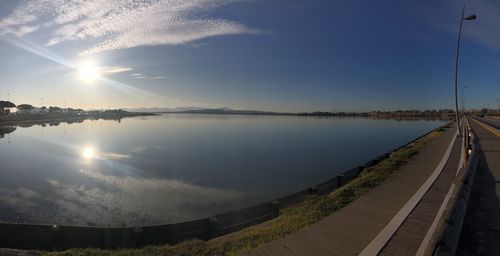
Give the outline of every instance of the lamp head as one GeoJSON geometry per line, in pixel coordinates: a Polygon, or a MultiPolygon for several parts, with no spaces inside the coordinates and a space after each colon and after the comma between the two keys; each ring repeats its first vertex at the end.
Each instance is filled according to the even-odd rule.
{"type": "Polygon", "coordinates": [[[473,14],[471,15],[470,15],[464,18],[464,20],[474,20],[478,17],[474,14],[473,14]]]}

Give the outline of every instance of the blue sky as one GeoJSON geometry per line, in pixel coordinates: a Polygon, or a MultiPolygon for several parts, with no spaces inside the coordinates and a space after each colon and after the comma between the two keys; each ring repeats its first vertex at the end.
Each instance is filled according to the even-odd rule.
{"type": "MultiPolygon", "coordinates": [[[[0,4],[0,99],[9,96],[16,103],[28,103],[39,105],[42,97],[44,105],[63,105],[88,108],[114,108],[196,106],[283,111],[350,111],[452,108],[454,57],[459,17],[463,1],[405,1],[267,0],[206,0],[136,1],[132,0],[98,1],[29,0],[25,1],[6,0],[0,4]],[[93,81],[83,81],[79,75],[83,63],[89,63],[98,69],[100,77],[93,81]]],[[[500,96],[500,2],[489,0],[467,2],[467,13],[477,13],[478,20],[464,23],[461,62],[460,85],[466,84],[466,102],[469,107],[495,107],[500,96]]]]}

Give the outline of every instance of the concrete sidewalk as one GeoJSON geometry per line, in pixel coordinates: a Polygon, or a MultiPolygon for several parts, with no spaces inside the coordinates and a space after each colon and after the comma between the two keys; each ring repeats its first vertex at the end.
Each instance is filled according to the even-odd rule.
{"type": "Polygon", "coordinates": [[[291,235],[242,254],[244,255],[357,255],[363,252],[366,255],[376,255],[380,250],[366,249],[379,247],[383,255],[412,255],[417,251],[438,210],[458,167],[461,140],[457,139],[454,144],[450,145],[456,133],[456,129],[450,127],[441,136],[431,139],[425,149],[403,166],[400,171],[393,173],[384,183],[373,189],[357,200],[324,219],[291,235]],[[410,209],[408,217],[400,218],[402,222],[394,226],[394,220],[401,216],[401,212],[407,208],[409,201],[414,200],[417,193],[426,184],[430,184],[430,189],[424,194],[422,198],[415,202],[416,206],[410,209]],[[450,155],[441,172],[436,174],[437,168],[447,151],[450,155]],[[397,231],[387,236],[387,228],[397,231]],[[434,183],[429,183],[430,177],[437,177],[434,183]],[[384,234],[391,239],[387,242],[383,239],[384,234]]]}
{"type": "Polygon", "coordinates": [[[500,255],[500,156],[500,137],[477,123],[472,119],[470,123],[479,140],[482,151],[480,155],[478,166],[464,222],[457,255],[500,255]]]}

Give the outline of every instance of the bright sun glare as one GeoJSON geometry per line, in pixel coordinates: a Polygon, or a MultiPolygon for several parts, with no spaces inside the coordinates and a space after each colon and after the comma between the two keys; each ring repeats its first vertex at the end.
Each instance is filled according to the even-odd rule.
{"type": "Polygon", "coordinates": [[[100,75],[97,66],[92,63],[88,62],[85,62],[80,65],[78,69],[79,71],[79,75],[81,80],[88,82],[91,82],[97,79],[100,75]]]}
{"type": "Polygon", "coordinates": [[[82,154],[83,158],[88,159],[90,159],[94,157],[95,155],[95,150],[93,148],[89,147],[85,147],[82,151],[82,154]]]}

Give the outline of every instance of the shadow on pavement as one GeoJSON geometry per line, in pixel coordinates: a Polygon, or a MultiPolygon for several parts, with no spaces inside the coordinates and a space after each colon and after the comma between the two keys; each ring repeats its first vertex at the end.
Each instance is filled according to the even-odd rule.
{"type": "Polygon", "coordinates": [[[480,151],[478,167],[474,181],[467,211],[464,221],[461,235],[457,252],[458,256],[471,255],[500,255],[500,201],[496,193],[496,183],[500,182],[492,174],[482,150],[480,151]]]}

